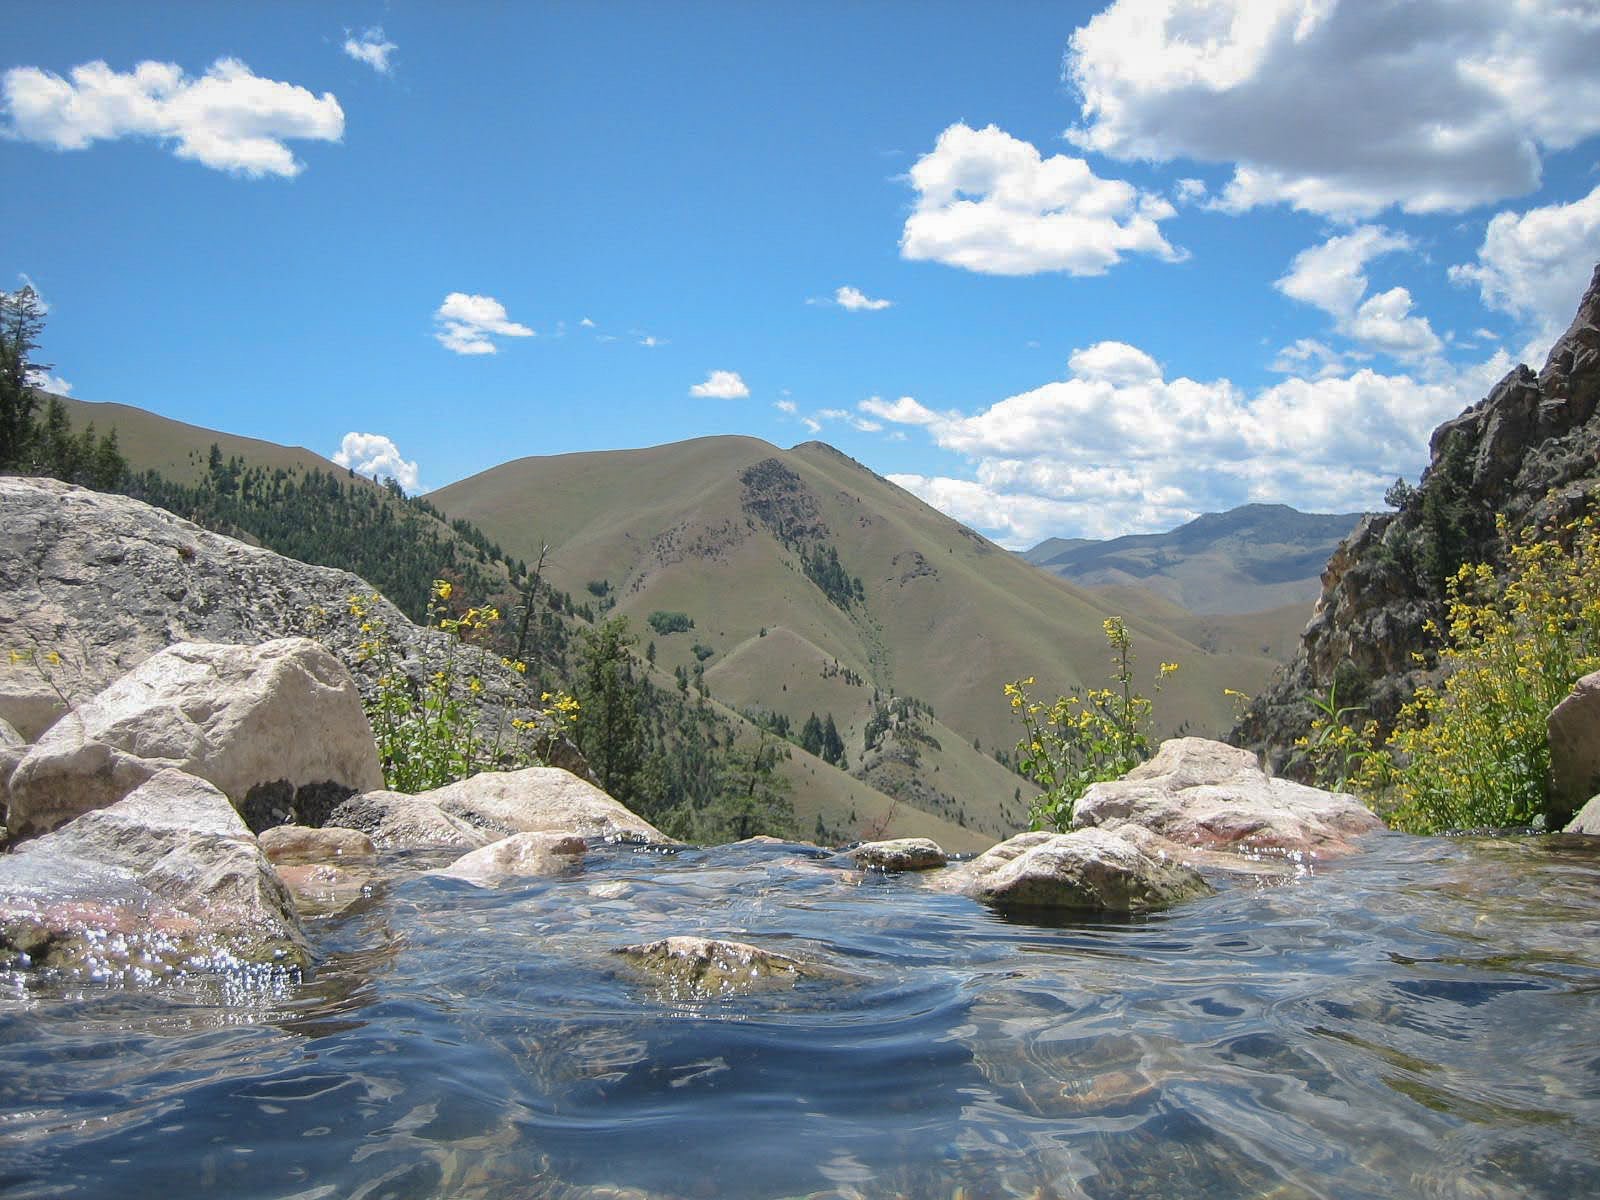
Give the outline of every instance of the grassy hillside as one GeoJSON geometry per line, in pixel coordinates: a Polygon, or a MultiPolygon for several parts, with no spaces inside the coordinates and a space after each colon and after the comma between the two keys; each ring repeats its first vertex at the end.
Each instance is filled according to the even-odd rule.
{"type": "MultiPolygon", "coordinates": [[[[866,770],[862,736],[875,708],[892,696],[913,697],[931,707],[940,748],[906,769],[902,803],[937,792],[953,794],[975,827],[1016,827],[1016,780],[989,757],[1017,739],[1001,690],[1007,680],[1034,674],[1043,690],[1102,683],[1109,662],[1101,624],[1110,615],[1127,615],[1142,674],[1153,675],[1160,660],[1180,662],[1156,710],[1165,728],[1219,734],[1234,718],[1223,688],[1254,692],[1272,673],[1276,638],[1255,638],[1251,627],[1201,626],[1189,615],[1146,602],[1123,605],[1039,571],[820,442],[784,451],[755,439],[726,436],[648,449],[517,460],[443,489],[429,498],[452,516],[469,519],[515,554],[529,553],[542,539],[555,547],[547,569],[563,589],[598,592],[643,631],[652,612],[686,613],[694,627],[654,637],[657,662],[666,670],[700,671],[715,694],[736,708],[780,713],[797,727],[811,713],[831,712],[845,735],[852,770],[866,770]],[[813,569],[823,551],[836,555],[839,579],[813,569]]],[[[873,776],[888,787],[892,770],[873,776]]]]}
{"type": "MultiPolygon", "coordinates": [[[[496,600],[513,619],[517,596],[528,584],[509,563],[483,553],[481,536],[473,537],[361,476],[353,475],[315,453],[174,421],[134,407],[63,399],[75,429],[92,422],[101,434],[114,429],[133,472],[155,471],[189,498],[182,514],[206,520],[226,511],[231,520],[207,522],[259,544],[273,544],[273,522],[293,514],[273,512],[271,503],[235,495],[222,501],[208,493],[210,449],[215,444],[225,460],[237,460],[243,480],[284,473],[294,482],[316,475],[335,479],[350,494],[340,502],[340,529],[360,539],[363,525],[410,525],[416,532],[407,539],[411,548],[431,557],[419,579],[453,573],[452,561],[478,581],[465,601],[496,600]],[[350,517],[358,509],[360,525],[350,517]]],[[[931,836],[953,850],[979,850],[993,841],[993,835],[966,828],[938,814],[901,803],[795,746],[776,768],[790,786],[798,835],[844,841],[864,835],[931,836]]],[[[589,623],[582,614],[585,605],[545,589],[539,622],[545,632],[529,650],[553,651],[542,666],[548,686],[569,686],[562,674],[589,623]]],[[[755,724],[711,695],[703,701],[713,733],[723,745],[755,746],[763,736],[755,724]]],[[[350,559],[349,548],[335,538],[309,559],[357,570],[398,598],[398,592],[416,590],[410,578],[400,587],[386,586],[378,573],[350,559]]],[[[670,667],[650,676],[657,689],[673,693],[675,682],[670,667]]],[[[308,524],[328,524],[316,514],[308,524]]]]}

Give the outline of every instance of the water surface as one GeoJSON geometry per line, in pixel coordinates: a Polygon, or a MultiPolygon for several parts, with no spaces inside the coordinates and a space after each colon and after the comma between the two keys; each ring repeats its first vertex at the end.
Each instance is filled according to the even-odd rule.
{"type": "Polygon", "coordinates": [[[779,846],[661,852],[602,847],[574,874],[486,891],[416,872],[426,860],[394,858],[399,875],[358,910],[313,925],[323,961],[304,981],[257,973],[136,986],[0,977],[0,1193],[8,1197],[225,1196],[232,1198],[839,1197],[1573,1197],[1600,1194],[1600,854],[1584,839],[1420,839],[1382,834],[1364,854],[1275,887],[1223,884],[1219,895],[1149,919],[1024,922],[928,889],[915,878],[853,873],[779,846]],[[681,932],[736,939],[827,965],[835,976],[781,991],[721,998],[675,993],[629,971],[613,948],[681,932]]]}

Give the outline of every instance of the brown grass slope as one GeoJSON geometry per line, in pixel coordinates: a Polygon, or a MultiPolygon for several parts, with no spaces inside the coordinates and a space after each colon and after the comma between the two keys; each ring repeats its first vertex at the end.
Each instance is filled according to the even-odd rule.
{"type": "MultiPolygon", "coordinates": [[[[704,666],[708,684],[730,705],[783,712],[797,727],[810,712],[830,712],[854,734],[870,712],[873,691],[918,697],[953,736],[939,739],[954,759],[981,760],[1018,737],[1001,693],[1005,681],[1033,674],[1048,692],[1104,683],[1109,663],[1101,622],[1126,612],[1144,679],[1164,660],[1181,663],[1157,707],[1162,726],[1216,734],[1233,720],[1223,687],[1252,692],[1265,682],[1276,663],[1246,636],[1212,637],[1209,649],[1192,639],[1203,633],[1188,613],[1176,622],[1169,605],[1122,606],[1036,569],[833,449],[815,441],[784,451],[756,439],[720,436],[647,449],[516,460],[443,489],[429,498],[451,516],[469,519],[509,550],[531,559],[542,540],[553,546],[547,569],[558,585],[579,594],[589,581],[608,581],[618,607],[649,640],[645,619],[653,610],[686,611],[695,629],[655,639],[661,666],[694,668],[696,643],[712,651],[704,666]],[[862,580],[866,603],[840,608],[803,574],[793,542],[787,546],[773,525],[785,523],[836,549],[846,572],[862,580]],[[771,495],[745,482],[752,467],[785,481],[775,521],[771,495]]],[[[971,763],[960,772],[978,793],[963,797],[969,818],[997,824],[1018,782],[1009,773],[971,763]]],[[[846,736],[853,767],[862,744],[846,736]]]]}

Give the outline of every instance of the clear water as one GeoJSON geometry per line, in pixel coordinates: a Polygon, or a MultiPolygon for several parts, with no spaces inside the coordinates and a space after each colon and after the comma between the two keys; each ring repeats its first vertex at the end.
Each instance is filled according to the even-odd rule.
{"type": "Polygon", "coordinates": [[[1600,852],[1577,839],[1423,840],[1387,834],[1364,855],[1277,887],[1237,885],[1166,915],[1134,921],[1017,922],[906,879],[844,872],[783,849],[738,847],[667,854],[606,847],[574,875],[491,891],[413,873],[414,860],[364,908],[316,927],[326,959],[308,981],[214,978],[148,987],[53,987],[12,977],[0,999],[0,1193],[8,1197],[789,1197],[1574,1197],[1600,1194],[1600,852]],[[622,969],[613,947],[681,932],[730,937],[823,962],[849,976],[722,1000],[673,997],[622,969]]]}

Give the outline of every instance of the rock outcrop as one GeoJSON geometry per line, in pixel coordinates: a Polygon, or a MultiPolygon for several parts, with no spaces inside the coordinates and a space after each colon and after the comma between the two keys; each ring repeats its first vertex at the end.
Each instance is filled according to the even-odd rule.
{"type": "Polygon", "coordinates": [[[1592,508],[1600,492],[1600,271],[1598,266],[1570,327],[1555,344],[1539,374],[1522,365],[1507,374],[1481,402],[1439,427],[1431,437],[1431,461],[1418,488],[1397,488],[1391,494],[1398,511],[1367,517],[1333,555],[1324,571],[1322,594],[1303,634],[1298,655],[1257,698],[1229,740],[1265,752],[1275,772],[1305,770],[1292,748],[1316,715],[1310,701],[1337,686],[1339,704],[1361,704],[1369,714],[1387,725],[1420,684],[1434,680],[1435,672],[1411,658],[1437,646],[1425,626],[1443,613],[1443,579],[1466,561],[1505,565],[1508,537],[1542,536],[1592,508]],[[1496,517],[1505,519],[1505,536],[1497,532],[1496,517]]]}
{"type": "Polygon", "coordinates": [[[318,643],[299,637],[249,646],[183,643],[158,652],[56,723],[25,753],[9,779],[7,827],[14,837],[43,833],[80,814],[113,804],[165,767],[175,767],[210,781],[227,795],[255,831],[291,820],[317,826],[345,796],[382,787],[382,774],[370,728],[353,681],[343,665],[318,643]]]}
{"type": "MultiPolygon", "coordinates": [[[[305,564],[203,529],[152,505],[51,480],[0,476],[0,647],[33,653],[19,662],[0,654],[0,716],[33,742],[69,705],[80,703],[168,645],[189,641],[247,645],[294,636],[312,637],[344,663],[369,699],[376,687],[380,664],[364,660],[360,644],[369,637],[347,610],[350,596],[365,596],[369,621],[384,625],[408,676],[420,682],[446,666],[453,651],[448,634],[414,625],[368,583],[349,572],[305,564]]],[[[487,729],[503,719],[539,720],[538,705],[529,704],[521,679],[492,657],[479,665],[484,691],[472,698],[487,729]]],[[[588,769],[566,739],[548,734],[542,756],[583,776],[588,769]]]]}
{"type": "Polygon", "coordinates": [[[1315,858],[1349,853],[1359,837],[1382,829],[1384,824],[1355,797],[1266,776],[1252,752],[1205,739],[1188,737],[1167,740],[1152,759],[1130,771],[1123,779],[1091,785],[1075,807],[1074,826],[1114,830],[1131,824],[1182,845],[1207,849],[1315,858]]]}
{"type": "Polygon", "coordinates": [[[1068,833],[1029,832],[1010,838],[968,863],[953,867],[936,879],[934,885],[1003,909],[1126,913],[1146,913],[1212,893],[1211,887],[1189,866],[1144,852],[1133,839],[1102,829],[1083,829],[1068,833]]]}
{"type": "Polygon", "coordinates": [[[0,957],[91,978],[133,971],[149,974],[242,961],[283,966],[303,966],[308,953],[291,897],[228,798],[210,783],[176,769],[165,769],[113,805],[91,812],[0,857],[0,957]]]}

